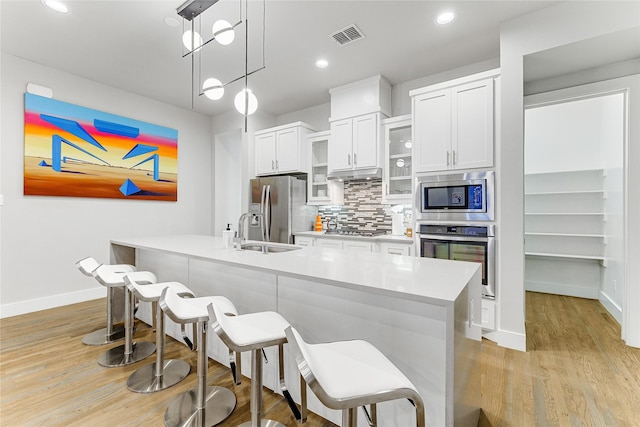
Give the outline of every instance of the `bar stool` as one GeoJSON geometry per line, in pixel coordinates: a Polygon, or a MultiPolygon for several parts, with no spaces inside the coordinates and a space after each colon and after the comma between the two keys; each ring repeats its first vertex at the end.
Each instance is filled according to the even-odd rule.
{"type": "Polygon", "coordinates": [[[155,351],[155,344],[147,341],[137,342],[133,342],[134,324],[134,317],[135,297],[129,290],[125,283],[124,278],[127,273],[123,273],[111,274],[100,266],[94,273],[97,280],[103,282],[110,283],[114,286],[123,286],[125,303],[124,318],[125,344],[109,349],[98,357],[98,364],[104,367],[120,367],[135,363],[144,359],[150,355],[155,351]]]}
{"type": "Polygon", "coordinates": [[[94,277],[101,284],[107,288],[107,326],[84,336],[82,342],[87,345],[100,345],[109,344],[124,339],[125,331],[121,325],[114,326],[112,317],[113,297],[114,288],[125,285],[117,278],[126,273],[136,271],[135,267],[125,264],[109,265],[99,264],[93,257],[88,257],[78,261],[75,265],[85,276],[94,277]],[[99,277],[96,272],[99,267],[102,273],[99,277]],[[105,277],[113,280],[104,281],[105,277]]]}
{"type": "MultiPolygon", "coordinates": [[[[227,388],[216,386],[207,386],[206,381],[208,368],[206,334],[209,317],[206,306],[211,303],[214,297],[182,298],[170,287],[166,287],[162,292],[158,303],[166,315],[175,322],[180,324],[197,323],[197,336],[195,340],[197,344],[197,370],[198,382],[197,387],[179,395],[171,401],[165,413],[165,426],[170,427],[178,426],[183,427],[209,427],[221,422],[229,416],[235,407],[236,403],[236,398],[233,392],[227,388]]],[[[227,313],[236,314],[234,305],[230,305],[223,308],[227,313]]]]}
{"type": "MultiPolygon", "coordinates": [[[[406,398],[414,405],[416,412],[416,427],[425,427],[425,415],[423,401],[416,388],[396,366],[391,362],[375,347],[366,341],[358,340],[316,344],[312,345],[305,342],[294,328],[288,326],[285,332],[290,348],[294,355],[300,374],[320,401],[326,406],[332,409],[342,410],[342,427],[353,427],[357,425],[357,407],[362,405],[371,427],[377,425],[376,403],[406,398]],[[370,405],[371,415],[366,410],[365,405],[370,405]]],[[[303,406],[306,410],[306,394],[302,392],[303,406]]]]}
{"type": "MultiPolygon", "coordinates": [[[[290,325],[280,314],[271,311],[229,316],[224,308],[233,305],[226,297],[216,296],[208,307],[211,326],[228,348],[238,353],[249,350],[253,351],[251,361],[251,399],[250,403],[251,421],[243,423],[238,427],[258,427],[262,426],[275,427],[285,427],[282,423],[272,420],[262,419],[262,356],[264,348],[277,345],[279,352],[279,375],[282,391],[294,415],[299,422],[304,422],[284,383],[283,344],[287,341],[283,330],[290,325]]],[[[240,378],[242,374],[239,373],[233,377],[240,378]]],[[[236,384],[241,383],[237,379],[236,384]]]]}
{"type": "Polygon", "coordinates": [[[195,297],[194,293],[181,283],[177,282],[168,282],[158,283],[155,275],[149,271],[128,273],[123,277],[129,291],[141,301],[150,302],[155,306],[156,348],[156,362],[143,366],[130,375],[127,381],[127,388],[132,391],[142,393],[153,393],[171,387],[184,379],[190,373],[190,366],[185,360],[164,360],[165,343],[164,320],[164,313],[157,303],[165,287],[170,287],[181,297],[195,297]]]}

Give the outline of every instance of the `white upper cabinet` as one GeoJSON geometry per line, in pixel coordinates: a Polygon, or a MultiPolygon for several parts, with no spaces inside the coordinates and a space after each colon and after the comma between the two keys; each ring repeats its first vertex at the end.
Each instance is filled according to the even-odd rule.
{"type": "Polygon", "coordinates": [[[329,172],[338,171],[352,171],[382,167],[381,126],[381,120],[390,114],[391,100],[391,86],[382,76],[379,75],[336,88],[330,90],[331,98],[331,137],[329,145],[329,172]]]}
{"type": "Polygon", "coordinates": [[[412,182],[412,147],[411,116],[407,115],[383,120],[384,150],[383,190],[383,203],[396,204],[404,204],[408,205],[412,203],[412,195],[413,191],[412,182]]]}
{"type": "Polygon", "coordinates": [[[411,91],[413,115],[413,157],[414,171],[418,173],[462,169],[489,168],[493,166],[495,116],[494,105],[496,78],[498,77],[498,69],[487,72],[411,91]]]}
{"type": "Polygon", "coordinates": [[[293,123],[259,131],[255,133],[255,152],[256,176],[303,172],[307,172],[309,158],[307,147],[306,138],[309,133],[316,131],[311,126],[303,122],[293,123]]]}
{"type": "Polygon", "coordinates": [[[357,117],[331,122],[331,140],[329,148],[330,156],[329,158],[330,162],[329,167],[330,171],[334,171],[355,170],[359,169],[380,167],[380,121],[378,112],[357,117]]]}
{"type": "Polygon", "coordinates": [[[327,131],[307,134],[307,143],[310,154],[310,171],[307,179],[308,187],[308,205],[340,205],[344,203],[344,190],[341,182],[327,180],[328,170],[328,148],[330,137],[330,131],[327,131]]]}

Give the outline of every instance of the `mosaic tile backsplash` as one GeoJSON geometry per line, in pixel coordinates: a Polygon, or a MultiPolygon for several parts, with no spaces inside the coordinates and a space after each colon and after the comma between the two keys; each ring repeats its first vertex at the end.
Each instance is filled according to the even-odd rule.
{"type": "Polygon", "coordinates": [[[390,205],[382,205],[382,179],[372,179],[370,180],[357,180],[344,182],[344,206],[319,206],[318,214],[322,217],[323,223],[330,219],[336,220],[340,229],[350,228],[362,231],[374,231],[383,230],[391,234],[392,225],[390,205]]]}

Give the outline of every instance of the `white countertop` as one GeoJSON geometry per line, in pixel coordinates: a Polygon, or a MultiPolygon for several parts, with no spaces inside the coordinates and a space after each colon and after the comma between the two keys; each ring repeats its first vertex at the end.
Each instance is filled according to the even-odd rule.
{"type": "Polygon", "coordinates": [[[466,262],[373,253],[351,252],[347,251],[313,247],[304,247],[288,252],[264,254],[256,251],[223,248],[222,238],[202,235],[172,235],[164,236],[112,239],[112,244],[184,255],[226,264],[278,274],[391,296],[443,305],[451,305],[473,276],[480,268],[480,264],[466,262]]]}
{"type": "Polygon", "coordinates": [[[409,237],[405,235],[393,235],[389,234],[367,237],[369,236],[362,236],[344,235],[335,233],[331,233],[311,231],[306,231],[300,232],[293,233],[297,236],[317,237],[324,238],[338,238],[343,239],[364,240],[377,242],[378,241],[388,241],[392,242],[413,243],[413,238],[409,237]]]}

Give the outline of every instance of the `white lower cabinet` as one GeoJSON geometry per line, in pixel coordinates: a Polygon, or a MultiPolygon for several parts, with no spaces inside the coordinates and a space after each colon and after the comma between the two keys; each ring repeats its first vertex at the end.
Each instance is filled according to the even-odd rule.
{"type": "Polygon", "coordinates": [[[295,236],[295,244],[299,246],[307,247],[311,247],[315,246],[315,238],[311,237],[301,236],[295,236]]]}
{"type": "Polygon", "coordinates": [[[351,239],[347,238],[343,239],[339,238],[295,235],[295,244],[299,246],[312,247],[317,247],[353,251],[379,253],[395,255],[413,256],[413,241],[381,241],[377,239],[373,239],[368,241],[363,239],[351,239]]]}
{"type": "Polygon", "coordinates": [[[412,256],[412,247],[413,243],[411,242],[406,243],[394,242],[386,242],[382,241],[384,242],[380,242],[380,253],[393,255],[397,255],[412,256]]]}
{"type": "Polygon", "coordinates": [[[495,330],[495,309],[496,305],[495,301],[488,300],[486,299],[482,299],[481,319],[482,321],[481,323],[482,329],[489,330],[495,330]]]}

